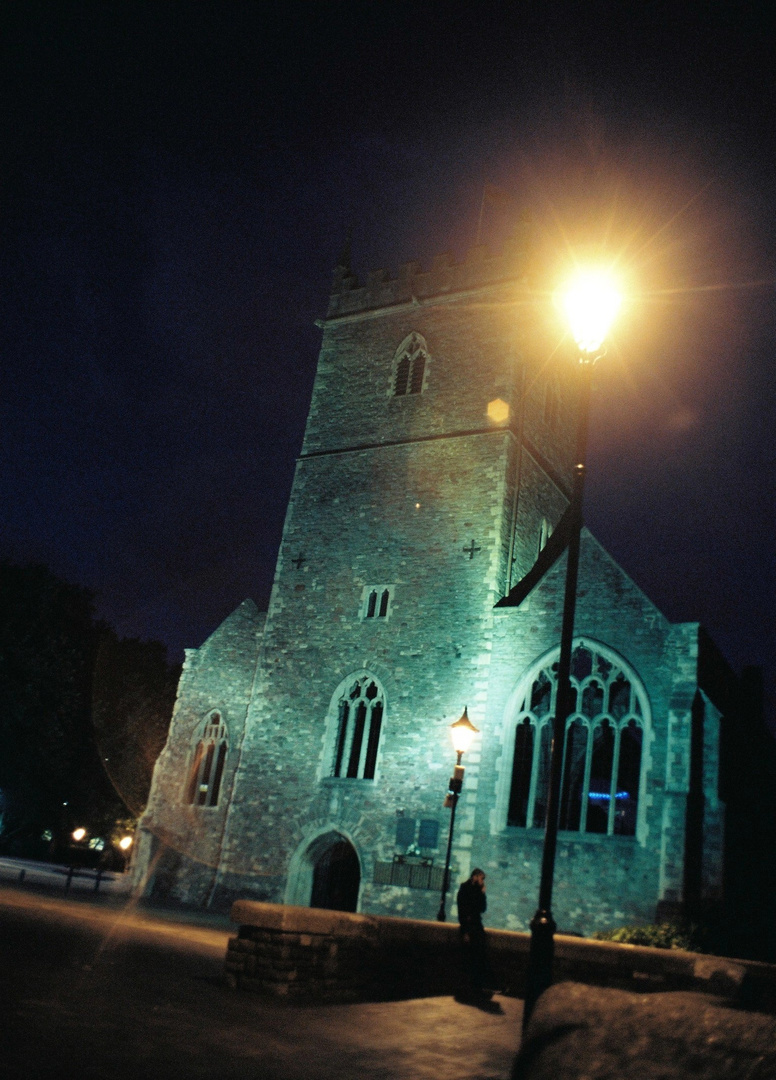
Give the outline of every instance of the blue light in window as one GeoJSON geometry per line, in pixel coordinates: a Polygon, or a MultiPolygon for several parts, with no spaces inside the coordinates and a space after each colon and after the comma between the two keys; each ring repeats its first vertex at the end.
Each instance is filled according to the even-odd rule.
{"type": "MultiPolygon", "coordinates": [[[[593,800],[610,800],[610,793],[594,792],[589,792],[588,797],[593,800]]],[[[616,800],[628,799],[632,796],[627,792],[618,792],[614,795],[616,800]]]]}

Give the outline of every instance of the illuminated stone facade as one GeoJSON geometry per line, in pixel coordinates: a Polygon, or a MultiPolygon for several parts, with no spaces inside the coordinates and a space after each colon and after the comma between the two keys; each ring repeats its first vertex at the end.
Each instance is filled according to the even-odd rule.
{"type": "MultiPolygon", "coordinates": [[[[447,730],[465,706],[480,733],[468,755],[453,849],[453,882],[480,864],[488,873],[489,925],[525,929],[535,909],[538,889],[546,733],[560,630],[565,556],[518,607],[495,607],[529,568],[568,504],[577,403],[573,353],[559,343],[554,313],[530,293],[524,252],[517,243],[496,257],[477,247],[461,265],[442,255],[427,272],[407,263],[395,278],[377,270],[360,286],[346,265],[336,270],[304,442],[298,462],[266,621],[248,600],[198,649],[188,651],[167,745],[159,759],[134,865],[139,889],[157,898],[224,911],[236,897],[429,918],[436,914],[449,817],[442,805],[454,758],[447,730]]],[[[569,739],[554,907],[561,928],[584,933],[625,922],[653,920],[657,911],[721,896],[724,812],[717,787],[720,716],[727,709],[734,684],[696,624],[671,625],[587,531],[583,536],[575,658],[579,710],[569,739]]]]}

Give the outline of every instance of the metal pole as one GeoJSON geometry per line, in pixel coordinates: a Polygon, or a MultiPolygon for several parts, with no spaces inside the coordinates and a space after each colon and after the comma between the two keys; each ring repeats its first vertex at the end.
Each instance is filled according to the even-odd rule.
{"type": "Polygon", "coordinates": [[[449,875],[456,808],[462,787],[464,770],[460,763],[462,754],[458,753],[458,763],[454,771],[454,776],[450,778],[448,797],[451,801],[451,816],[441,894],[440,906],[437,915],[437,921],[446,922],[446,898],[449,887],[449,875]]]}
{"type": "Polygon", "coordinates": [[[591,383],[594,360],[580,361],[581,387],[574,478],[572,494],[573,524],[568,550],[555,714],[550,755],[550,781],[540,883],[539,905],[531,923],[531,935],[523,1022],[525,1026],[541,993],[551,985],[554,955],[554,935],[556,927],[551,908],[559,815],[565,730],[571,703],[570,667],[574,630],[586,457],[591,383]]]}

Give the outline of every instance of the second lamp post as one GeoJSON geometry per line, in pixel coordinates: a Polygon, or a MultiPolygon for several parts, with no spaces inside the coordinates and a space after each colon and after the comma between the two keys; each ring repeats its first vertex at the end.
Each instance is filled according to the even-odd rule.
{"type": "Polygon", "coordinates": [[[464,768],[461,763],[463,754],[468,750],[474,735],[478,733],[478,729],[472,725],[468,717],[468,707],[465,707],[463,714],[450,728],[451,739],[457,756],[457,760],[453,775],[449,781],[448,792],[443,806],[451,808],[450,825],[444,870],[440,905],[437,915],[437,921],[446,922],[446,898],[449,887],[450,866],[456,809],[462,788],[464,773],[464,768]]]}

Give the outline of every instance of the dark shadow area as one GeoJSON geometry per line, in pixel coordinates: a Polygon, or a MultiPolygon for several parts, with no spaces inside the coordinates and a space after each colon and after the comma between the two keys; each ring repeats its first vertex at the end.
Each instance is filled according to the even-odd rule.
{"type": "Polygon", "coordinates": [[[504,1011],[500,1002],[493,1000],[488,994],[480,995],[470,994],[458,991],[454,996],[454,1000],[458,1003],[477,1009],[483,1012],[495,1015],[503,1015],[504,1011]]]}
{"type": "Polygon", "coordinates": [[[339,839],[322,853],[315,864],[313,875],[313,883],[310,907],[353,912],[357,910],[360,881],[360,869],[358,857],[352,845],[346,839],[339,839]]]}
{"type": "Polygon", "coordinates": [[[723,718],[721,756],[720,795],[725,804],[725,860],[724,907],[715,936],[728,955],[774,963],[776,959],[776,742],[764,724],[762,674],[760,669],[750,668],[743,671],[740,707],[723,718]]]}

